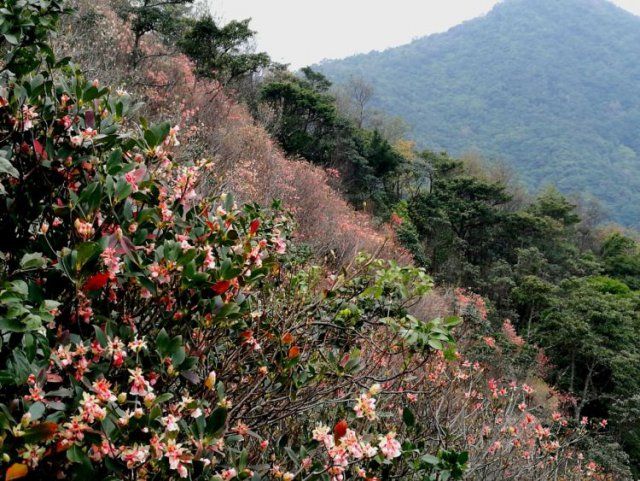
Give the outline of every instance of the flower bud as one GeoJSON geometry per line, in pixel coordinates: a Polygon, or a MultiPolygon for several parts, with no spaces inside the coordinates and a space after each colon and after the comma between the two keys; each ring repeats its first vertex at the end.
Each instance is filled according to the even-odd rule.
{"type": "Polygon", "coordinates": [[[23,427],[27,427],[30,423],[32,418],[32,415],[28,412],[24,414],[21,419],[21,424],[23,427]]]}
{"type": "Polygon", "coordinates": [[[211,390],[215,389],[215,386],[217,377],[215,371],[211,371],[208,375],[205,381],[205,387],[210,390],[211,390]]]}

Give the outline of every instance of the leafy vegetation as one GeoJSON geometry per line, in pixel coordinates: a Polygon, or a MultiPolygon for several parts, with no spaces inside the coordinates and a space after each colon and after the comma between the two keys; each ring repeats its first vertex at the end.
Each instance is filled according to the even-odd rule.
{"type": "Polygon", "coordinates": [[[523,182],[534,191],[548,184],[554,184],[564,193],[579,193],[597,198],[606,207],[609,218],[638,228],[640,182],[637,175],[640,149],[636,127],[640,119],[640,108],[637,82],[639,59],[636,46],[640,40],[640,19],[603,0],[509,0],[499,4],[487,16],[467,22],[444,33],[423,38],[401,47],[324,63],[315,67],[339,85],[348,84],[351,78],[365,78],[375,90],[371,103],[381,110],[404,117],[412,127],[412,136],[421,147],[437,151],[446,150],[457,156],[473,150],[489,158],[501,159],[513,167],[523,182]]]}
{"type": "Polygon", "coordinates": [[[402,133],[402,122],[369,112],[369,86],[356,81],[347,92],[336,92],[325,76],[308,68],[297,77],[281,66],[252,63],[248,21],[218,27],[208,16],[191,18],[187,3],[132,4],[124,16],[121,2],[79,1],[77,15],[67,18],[63,38],[56,38],[56,26],[64,10],[59,2],[8,2],[0,12],[5,58],[0,78],[0,467],[5,479],[163,479],[341,481],[345,479],[486,480],[522,479],[623,480],[638,466],[637,383],[640,355],[633,342],[638,331],[638,244],[624,230],[601,230],[585,207],[579,209],[554,189],[531,198],[520,193],[502,170],[416,148],[402,133]],[[162,21],[141,32],[135,18],[144,12],[189,28],[164,30],[162,21]],[[118,84],[118,89],[84,77],[83,67],[118,84]],[[79,65],[57,58],[58,51],[69,52],[79,65]],[[102,36],[85,26],[100,24],[102,36]],[[221,84],[234,85],[234,99],[221,84]]]}

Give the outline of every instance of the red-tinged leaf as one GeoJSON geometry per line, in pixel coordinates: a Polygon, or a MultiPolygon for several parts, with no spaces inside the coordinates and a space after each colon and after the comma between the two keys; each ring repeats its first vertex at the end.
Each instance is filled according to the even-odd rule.
{"type": "Polygon", "coordinates": [[[231,286],[231,282],[227,280],[222,280],[217,282],[212,286],[212,290],[213,290],[215,294],[220,295],[224,294],[230,287],[231,286]]]}
{"type": "Polygon", "coordinates": [[[67,442],[58,441],[55,445],[55,453],[59,453],[67,451],[67,450],[73,445],[67,442]]]}
{"type": "Polygon", "coordinates": [[[109,273],[98,273],[88,278],[83,287],[83,291],[96,291],[100,290],[105,287],[105,286],[109,280],[109,273]]]}
{"type": "Polygon", "coordinates": [[[28,468],[25,464],[15,463],[9,467],[6,472],[5,480],[8,481],[24,478],[28,473],[28,468]]]}
{"type": "Polygon", "coordinates": [[[25,431],[23,438],[26,443],[35,443],[52,439],[58,430],[58,425],[54,422],[46,421],[31,427],[25,431]]]}
{"type": "Polygon", "coordinates": [[[93,111],[91,110],[86,110],[84,116],[85,122],[85,126],[88,128],[94,128],[95,126],[95,116],[93,111]]]}
{"type": "Polygon", "coordinates": [[[343,419],[338,422],[334,427],[333,431],[335,440],[337,441],[343,437],[346,433],[348,426],[346,420],[343,419]]]}
{"type": "Polygon", "coordinates": [[[350,353],[349,355],[348,353],[344,355],[340,362],[340,366],[344,368],[349,361],[350,357],[350,353]]]}
{"type": "Polygon", "coordinates": [[[34,140],[33,147],[37,158],[45,160],[47,159],[47,154],[44,148],[41,143],[37,140],[34,140]]]}
{"type": "Polygon", "coordinates": [[[259,219],[255,219],[250,223],[249,232],[250,235],[255,235],[257,232],[260,226],[260,221],[259,219]]]}
{"type": "Polygon", "coordinates": [[[134,244],[132,243],[130,239],[125,236],[124,235],[120,241],[120,245],[122,248],[123,253],[132,256],[136,248],[134,244]]]}

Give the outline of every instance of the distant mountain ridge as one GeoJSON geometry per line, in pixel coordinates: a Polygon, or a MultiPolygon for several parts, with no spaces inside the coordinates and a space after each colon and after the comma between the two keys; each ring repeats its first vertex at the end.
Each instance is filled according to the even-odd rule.
{"type": "Polygon", "coordinates": [[[640,227],[640,18],[604,0],[505,0],[486,15],[464,23],[444,33],[427,36],[400,47],[321,63],[316,67],[336,83],[346,82],[351,75],[363,77],[374,85],[376,92],[376,107],[405,118],[413,128],[413,135],[419,146],[458,154],[474,150],[488,157],[502,159],[513,165],[526,185],[535,189],[552,182],[564,191],[591,194],[601,201],[613,219],[634,227],[640,227]]]}

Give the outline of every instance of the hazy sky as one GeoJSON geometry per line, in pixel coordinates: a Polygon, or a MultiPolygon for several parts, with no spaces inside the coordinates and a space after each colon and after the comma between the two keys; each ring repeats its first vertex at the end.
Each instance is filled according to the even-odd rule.
{"type": "MultiPolygon", "coordinates": [[[[266,0],[210,0],[215,14],[225,20],[252,17],[252,28],[258,32],[258,48],[268,52],[274,60],[290,64],[295,68],[314,63],[326,58],[339,58],[354,54],[383,49],[406,43],[417,37],[446,30],[455,25],[488,12],[499,0],[266,0]]],[[[640,16],[640,0],[612,0],[618,5],[640,16]]]]}

